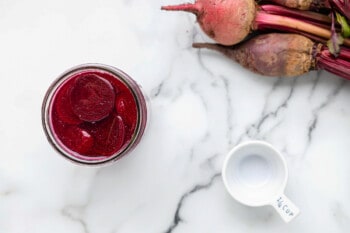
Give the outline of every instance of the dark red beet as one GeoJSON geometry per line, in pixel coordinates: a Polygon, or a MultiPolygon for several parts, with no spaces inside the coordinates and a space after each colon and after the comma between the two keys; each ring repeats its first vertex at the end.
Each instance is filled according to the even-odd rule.
{"type": "Polygon", "coordinates": [[[90,130],[88,130],[92,135],[94,137],[95,141],[92,153],[100,155],[109,156],[115,153],[121,149],[124,144],[126,134],[125,129],[125,125],[122,118],[113,114],[107,118],[99,122],[90,125],[90,130]]]}
{"type": "Polygon", "coordinates": [[[115,99],[115,93],[113,87],[109,82],[98,76],[94,74],[88,74],[77,78],[71,92],[71,102],[73,111],[81,120],[89,122],[94,122],[99,121],[107,117],[111,112],[113,108],[115,99]]]}
{"type": "Polygon", "coordinates": [[[94,143],[94,140],[90,134],[86,131],[76,126],[70,126],[65,129],[65,133],[59,136],[64,145],[68,147],[70,149],[78,153],[83,154],[84,154],[91,150],[92,147],[94,143]]]}
{"type": "Polygon", "coordinates": [[[66,85],[57,93],[56,98],[57,100],[54,105],[54,109],[56,110],[58,117],[62,122],[69,124],[78,124],[82,122],[74,113],[71,106],[70,101],[70,95],[71,87],[67,85],[66,85]]]}
{"type": "Polygon", "coordinates": [[[129,130],[132,131],[134,130],[136,125],[137,119],[137,110],[136,103],[133,97],[130,93],[119,93],[116,98],[116,110],[123,120],[128,127],[129,130]]]}

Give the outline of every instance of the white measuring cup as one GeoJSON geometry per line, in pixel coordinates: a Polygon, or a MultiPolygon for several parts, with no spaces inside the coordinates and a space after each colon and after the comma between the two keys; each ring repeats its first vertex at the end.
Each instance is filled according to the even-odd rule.
{"type": "Polygon", "coordinates": [[[299,214],[299,209],[284,195],[284,191],[288,177],[288,169],[284,158],[281,153],[276,150],[273,146],[263,141],[250,141],[241,144],[232,149],[227,156],[224,163],[222,171],[222,176],[225,187],[231,196],[239,202],[245,205],[255,207],[268,205],[272,205],[285,222],[289,222],[299,214]]]}

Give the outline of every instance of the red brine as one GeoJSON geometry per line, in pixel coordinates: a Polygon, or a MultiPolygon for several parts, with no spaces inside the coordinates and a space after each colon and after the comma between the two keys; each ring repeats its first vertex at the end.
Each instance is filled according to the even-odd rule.
{"type": "Polygon", "coordinates": [[[80,163],[85,163],[89,164],[102,163],[118,158],[134,147],[140,139],[143,133],[146,124],[147,116],[146,101],[141,91],[136,83],[128,76],[116,68],[100,65],[83,65],[69,71],[58,79],[49,90],[43,105],[44,125],[49,140],[59,152],[70,159],[80,163]]]}

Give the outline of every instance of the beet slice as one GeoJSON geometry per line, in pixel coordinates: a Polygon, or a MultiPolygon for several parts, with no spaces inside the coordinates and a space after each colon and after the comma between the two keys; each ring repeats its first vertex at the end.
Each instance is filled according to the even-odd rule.
{"type": "Polygon", "coordinates": [[[77,78],[71,92],[71,103],[73,112],[78,116],[81,120],[89,122],[94,122],[99,121],[107,117],[111,112],[113,108],[115,100],[115,94],[114,89],[111,83],[100,77],[94,74],[87,74],[77,78]]]}
{"type": "Polygon", "coordinates": [[[65,85],[60,89],[59,89],[57,94],[55,98],[55,102],[54,106],[55,112],[56,112],[59,119],[63,122],[69,124],[78,124],[82,122],[73,111],[70,102],[71,86],[69,85],[65,85]]]}
{"type": "Polygon", "coordinates": [[[126,133],[125,128],[126,127],[121,117],[114,114],[103,120],[91,125],[90,131],[95,140],[93,149],[94,153],[99,155],[110,156],[119,151],[123,146],[125,141],[125,137],[126,133]]]}
{"type": "Polygon", "coordinates": [[[83,155],[89,152],[93,146],[94,142],[93,136],[86,131],[76,126],[71,126],[66,128],[62,135],[59,136],[63,144],[73,151],[83,155]]]}
{"type": "Polygon", "coordinates": [[[132,95],[127,93],[119,93],[116,98],[116,110],[123,120],[128,127],[129,131],[131,132],[135,129],[137,120],[137,108],[136,103],[132,95]]]}

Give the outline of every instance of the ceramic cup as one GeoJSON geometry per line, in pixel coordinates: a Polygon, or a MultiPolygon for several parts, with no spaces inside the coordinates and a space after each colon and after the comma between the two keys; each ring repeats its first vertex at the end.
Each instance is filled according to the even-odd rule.
{"type": "Polygon", "coordinates": [[[227,156],[223,166],[222,175],[223,181],[226,188],[230,195],[239,202],[245,205],[255,207],[268,205],[272,205],[285,222],[289,222],[299,214],[299,209],[284,195],[284,191],[288,177],[288,171],[285,159],[272,145],[262,141],[250,141],[241,144],[232,149],[227,156]]]}

